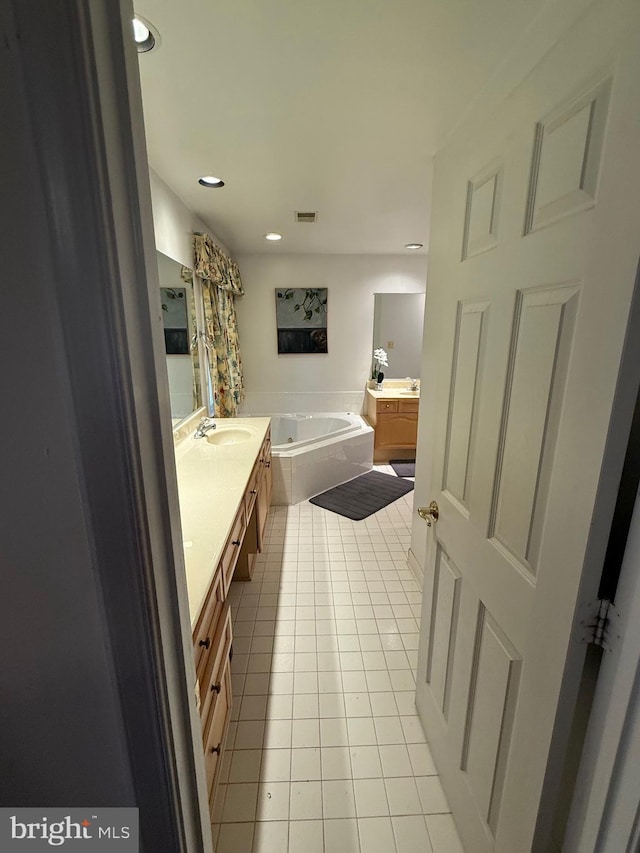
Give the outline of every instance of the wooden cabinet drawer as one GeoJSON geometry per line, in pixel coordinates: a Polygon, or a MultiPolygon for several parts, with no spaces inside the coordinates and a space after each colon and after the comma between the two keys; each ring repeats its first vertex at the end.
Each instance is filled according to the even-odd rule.
{"type": "Polygon", "coordinates": [[[376,404],[376,413],[394,413],[398,411],[398,400],[393,400],[377,399],[376,404]]]}
{"type": "Polygon", "coordinates": [[[216,702],[212,705],[203,735],[205,765],[210,806],[212,806],[215,793],[217,777],[219,772],[230,715],[232,698],[229,659],[227,655],[219,675],[220,692],[216,696],[216,702]]]}
{"type": "Polygon", "coordinates": [[[225,594],[223,582],[223,574],[219,565],[205,600],[205,604],[193,635],[196,672],[199,677],[203,668],[205,658],[212,647],[220,615],[222,611],[225,594]]]}
{"type": "Polygon", "coordinates": [[[220,564],[223,575],[224,583],[224,591],[226,597],[233,575],[233,571],[235,567],[239,554],[245,527],[245,507],[243,502],[240,507],[233,525],[232,530],[224,549],[220,560],[220,564]]]}
{"type": "Polygon", "coordinates": [[[419,407],[419,399],[415,398],[416,399],[398,400],[398,413],[418,413],[419,407]]]}
{"type": "Polygon", "coordinates": [[[227,602],[224,607],[209,655],[205,660],[205,665],[202,673],[198,675],[201,706],[200,712],[203,723],[207,721],[211,710],[220,695],[222,687],[221,678],[225,663],[229,656],[232,640],[232,627],[229,603],[227,602]]]}

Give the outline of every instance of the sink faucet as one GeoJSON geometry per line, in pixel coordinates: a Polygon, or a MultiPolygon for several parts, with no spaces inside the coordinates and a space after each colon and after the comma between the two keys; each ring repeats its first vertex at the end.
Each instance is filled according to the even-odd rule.
{"type": "Polygon", "coordinates": [[[419,384],[417,379],[411,379],[409,376],[409,385],[408,390],[413,391],[418,391],[419,389],[419,384]]]}
{"type": "Polygon", "coordinates": [[[202,438],[206,436],[208,430],[216,429],[216,424],[211,421],[208,417],[204,417],[200,422],[194,434],[194,438],[198,439],[202,438]]]}

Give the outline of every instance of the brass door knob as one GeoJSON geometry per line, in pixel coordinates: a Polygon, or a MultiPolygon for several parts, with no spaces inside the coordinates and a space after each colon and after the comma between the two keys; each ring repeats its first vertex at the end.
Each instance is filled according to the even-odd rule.
{"type": "Polygon", "coordinates": [[[433,522],[437,521],[439,517],[439,508],[437,502],[431,501],[428,507],[418,507],[418,515],[426,522],[427,526],[431,527],[433,522]]]}

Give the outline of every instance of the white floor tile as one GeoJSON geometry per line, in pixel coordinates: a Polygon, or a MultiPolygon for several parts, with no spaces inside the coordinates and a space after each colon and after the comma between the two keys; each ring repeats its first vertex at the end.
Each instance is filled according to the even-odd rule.
{"type": "MultiPolygon", "coordinates": [[[[255,829],[253,845],[253,853],[283,853],[287,850],[289,831],[289,820],[284,821],[273,821],[259,822],[255,824],[255,829]]],[[[248,853],[249,848],[244,848],[243,853],[248,853]]],[[[224,851],[216,850],[216,853],[224,853],[224,851]]]]}
{"type": "Polygon", "coordinates": [[[323,780],[339,780],[350,779],[352,775],[350,753],[349,748],[345,746],[339,746],[337,747],[323,747],[321,750],[321,771],[323,780]]]}
{"type": "Polygon", "coordinates": [[[384,781],[381,779],[354,779],[354,783],[353,781],[356,804],[357,817],[372,817],[389,814],[389,810],[384,781]]]}
{"type": "Polygon", "coordinates": [[[260,778],[260,768],[262,756],[262,752],[259,748],[254,750],[235,750],[231,751],[231,760],[228,777],[227,781],[231,783],[245,783],[258,782],[260,778]]]}
{"type": "Polygon", "coordinates": [[[375,778],[382,778],[382,770],[378,748],[377,746],[353,746],[350,750],[352,773],[354,779],[375,778]]]}
{"type": "Polygon", "coordinates": [[[434,853],[427,830],[425,819],[421,816],[397,816],[392,818],[392,823],[396,846],[398,853],[434,853]]]}
{"type": "Polygon", "coordinates": [[[222,823],[233,822],[253,821],[255,817],[258,787],[257,783],[227,785],[227,787],[222,814],[222,823]]]}
{"type": "Polygon", "coordinates": [[[348,738],[347,721],[343,718],[332,718],[328,719],[320,719],[321,747],[345,746],[349,743],[348,738]]]}
{"type": "Polygon", "coordinates": [[[235,642],[232,666],[233,709],[219,787],[212,815],[216,853],[423,853],[463,853],[415,707],[415,683],[421,592],[405,560],[411,537],[412,501],[406,496],[363,522],[353,522],[306,503],[272,508],[267,520],[266,549],[258,556],[252,583],[232,584],[230,594],[235,642]]]}
{"type": "Polygon", "coordinates": [[[390,815],[418,815],[422,813],[422,808],[420,799],[413,776],[384,779],[385,783],[389,808],[390,815]]]}
{"type": "Polygon", "coordinates": [[[413,769],[410,754],[405,744],[388,744],[379,746],[379,751],[384,779],[398,777],[406,777],[413,774],[413,769]]]}
{"type": "MultiPolygon", "coordinates": [[[[288,853],[323,853],[324,849],[323,820],[305,820],[291,822],[289,833],[289,842],[288,853]]],[[[281,853],[285,852],[281,848],[281,853]]]]}
{"type": "Polygon", "coordinates": [[[319,719],[296,719],[292,721],[292,737],[291,744],[293,748],[320,747],[319,724],[319,719]]]}
{"type": "MultiPolygon", "coordinates": [[[[291,746],[292,730],[292,720],[267,720],[264,726],[264,733],[263,744],[265,748],[270,749],[288,748],[291,746]]],[[[240,733],[240,727],[243,723],[240,723],[236,740],[236,749],[238,746],[238,737],[240,733]]]]}
{"type": "Polygon", "coordinates": [[[346,715],[348,717],[368,717],[372,716],[372,708],[368,693],[346,693],[344,696],[346,715]]]}
{"type": "Polygon", "coordinates": [[[373,719],[369,718],[348,718],[347,723],[348,736],[350,746],[354,746],[375,745],[377,742],[373,719]]]}
{"type": "Polygon", "coordinates": [[[264,782],[259,787],[258,794],[256,816],[256,820],[260,821],[283,820],[288,820],[289,814],[290,782],[264,782]]]}
{"type": "Polygon", "coordinates": [[[401,744],[405,743],[405,737],[399,717],[376,717],[374,721],[377,743],[381,745],[388,744],[401,744]]]}
{"type": "Polygon", "coordinates": [[[347,671],[342,673],[342,688],[345,693],[350,693],[367,692],[367,683],[365,673],[358,671],[347,671]]]}
{"type": "Polygon", "coordinates": [[[325,819],[355,817],[356,812],[353,783],[351,780],[329,780],[322,782],[323,810],[325,819]]]}
{"type": "Polygon", "coordinates": [[[311,781],[307,782],[291,782],[290,809],[290,820],[302,820],[321,819],[323,815],[322,810],[322,794],[321,783],[318,781],[311,781]]]}
{"type": "Polygon", "coordinates": [[[252,849],[252,845],[254,832],[254,823],[231,823],[221,825],[215,849],[217,853],[245,853],[252,849]]]}
{"type": "Polygon", "coordinates": [[[262,751],[262,762],[260,774],[261,781],[289,781],[291,777],[291,749],[267,749],[262,751]]]}
{"type": "Polygon", "coordinates": [[[242,721],[238,723],[236,733],[234,745],[234,749],[262,749],[265,731],[265,721],[242,721]]]}
{"type": "Polygon", "coordinates": [[[358,825],[355,819],[324,819],[324,853],[360,853],[361,848],[360,845],[358,831],[358,825]]]}
{"type": "Polygon", "coordinates": [[[291,760],[291,781],[309,781],[321,779],[321,764],[320,760],[321,752],[319,747],[313,748],[298,748],[292,749],[291,760]]]}
{"type": "Polygon", "coordinates": [[[375,817],[371,818],[362,818],[358,820],[358,825],[361,849],[365,853],[395,853],[396,847],[390,818],[386,817],[375,817]]]}

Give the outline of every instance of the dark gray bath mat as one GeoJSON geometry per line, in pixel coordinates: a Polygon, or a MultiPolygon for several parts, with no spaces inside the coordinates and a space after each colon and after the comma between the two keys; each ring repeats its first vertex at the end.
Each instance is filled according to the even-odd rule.
{"type": "Polygon", "coordinates": [[[356,521],[361,520],[376,512],[406,494],[413,489],[413,483],[378,471],[370,471],[362,476],[333,488],[310,499],[311,503],[356,521]]]}
{"type": "Polygon", "coordinates": [[[411,460],[392,460],[388,463],[393,469],[398,477],[415,477],[415,459],[411,460]]]}

